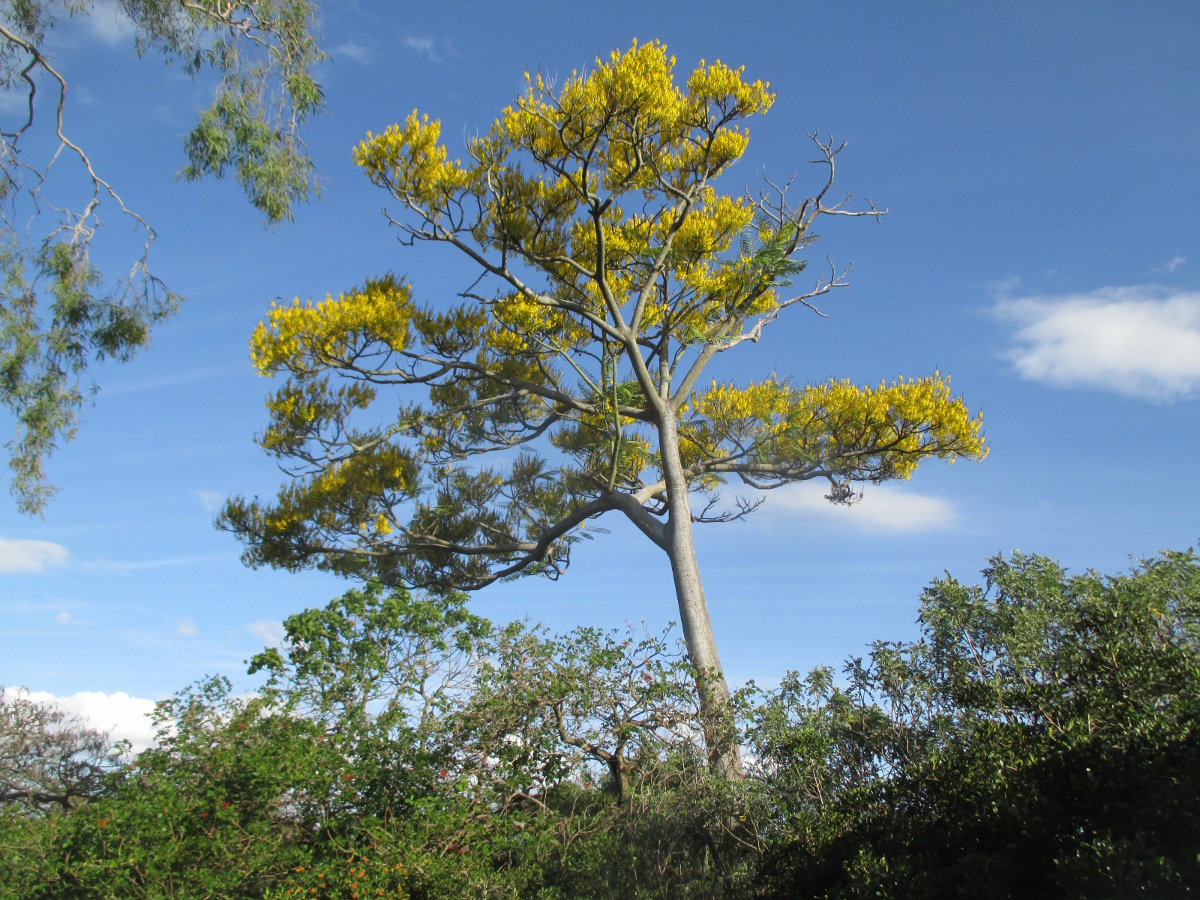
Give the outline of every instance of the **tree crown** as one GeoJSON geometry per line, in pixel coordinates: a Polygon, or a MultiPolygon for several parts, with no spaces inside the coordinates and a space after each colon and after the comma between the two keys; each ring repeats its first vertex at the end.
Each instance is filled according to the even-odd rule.
{"type": "Polygon", "coordinates": [[[588,519],[619,509],[662,547],[671,517],[692,517],[688,492],[710,495],[700,520],[736,518],[753,504],[717,512],[714,490],[729,476],[761,489],[813,478],[829,479],[834,499],[847,499],[851,482],[907,478],[922,458],[982,458],[981,424],[939,374],[862,389],[844,380],[800,388],[774,376],[750,385],[700,380],[715,355],[754,341],[787,307],[805,306],[846,281],[833,269],[806,291],[790,291],[819,216],[882,214],[827,201],[839,146],[817,140],[828,173],[820,191],[794,205],[785,184],[746,197],[720,193],[716,182],[748,146],[747,120],[768,110],[775,98],[762,81],[747,81],[742,70],[703,61],[679,87],[665,46],[655,43],[634,46],[555,86],[545,76],[527,76],[528,90],[483,134],[467,143],[467,162],[451,159],[438,122],[416,112],[357,146],[354,159],[401,207],[391,218],[404,243],[433,242],[456,248],[478,276],[454,305],[421,303],[406,280],[388,275],[325,301],[275,305],[252,337],[252,357],[260,373],[289,376],[268,404],[272,421],[259,441],[295,478],[273,505],[234,500],[222,520],[248,542],[247,561],[296,567],[310,564],[423,586],[473,588],[513,574],[561,572],[588,519]],[[385,422],[374,408],[379,393],[397,386],[424,397],[385,422]]]}

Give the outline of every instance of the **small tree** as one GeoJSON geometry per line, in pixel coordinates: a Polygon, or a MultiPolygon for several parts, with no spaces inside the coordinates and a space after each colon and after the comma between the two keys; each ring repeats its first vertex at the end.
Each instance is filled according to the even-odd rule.
{"type": "Polygon", "coordinates": [[[547,636],[546,630],[513,623],[497,634],[480,666],[472,694],[460,715],[462,742],[469,760],[480,769],[473,777],[503,783],[507,801],[520,800],[542,805],[545,799],[531,796],[530,785],[536,778],[543,786],[587,773],[589,783],[604,783],[620,805],[629,799],[631,778],[651,779],[651,772],[664,758],[685,756],[684,747],[695,754],[693,737],[698,719],[689,668],[667,635],[579,628],[566,635],[547,636]]]}
{"type": "Polygon", "coordinates": [[[283,649],[270,648],[252,658],[250,672],[266,671],[269,676],[263,695],[277,707],[317,725],[330,752],[342,761],[340,766],[324,766],[325,783],[307,785],[305,803],[313,807],[327,827],[347,830],[354,821],[369,817],[385,823],[410,814],[410,806],[428,795],[442,779],[436,773],[452,765],[459,752],[449,721],[475,683],[475,658],[489,646],[492,625],[467,611],[461,594],[436,601],[400,590],[385,591],[373,582],[360,590],[350,590],[321,609],[310,609],[288,617],[283,623],[286,639],[283,649]]]}
{"type": "Polygon", "coordinates": [[[0,689],[0,807],[14,806],[29,814],[39,815],[50,810],[67,812],[104,794],[109,776],[123,765],[122,756],[128,754],[129,745],[108,739],[108,735],[89,727],[77,717],[54,706],[31,700],[25,692],[0,689]]]}
{"type": "Polygon", "coordinates": [[[806,292],[788,292],[821,217],[879,215],[874,207],[856,212],[829,200],[838,146],[817,141],[827,175],[819,191],[798,203],[771,182],[758,197],[721,195],[715,182],[746,150],[745,120],[769,110],[774,95],[720,62],[700,65],[679,88],[665,46],[654,42],[617,54],[556,88],[539,75],[484,135],[468,142],[469,163],[450,161],[437,123],[417,114],[358,145],[355,161],[401,205],[394,223],[404,243],[431,242],[455,248],[477,276],[456,306],[420,305],[407,282],[387,275],[325,302],[275,306],[252,338],[252,358],[262,374],[288,373],[289,379],[268,403],[272,422],[259,441],[294,478],[271,504],[234,498],[220,520],[246,543],[245,561],[296,569],[313,566],[393,584],[471,591],[512,575],[561,575],[588,522],[613,511],[622,514],[669,557],[688,653],[696,669],[710,759],[726,774],[740,771],[723,677],[694,551],[692,523],[738,519],[756,504],[720,508],[716,488],[730,475],[757,489],[824,477],[835,501],[848,501],[854,484],[908,477],[922,458],[983,457],[981,426],[939,375],[863,389],[843,380],[801,388],[773,376],[744,386],[700,380],[717,355],[753,343],[786,309],[806,306],[846,281],[833,269],[806,292]],[[402,388],[425,394],[383,425],[372,406],[379,392],[402,388]],[[690,495],[706,497],[695,512],[690,495]]]}

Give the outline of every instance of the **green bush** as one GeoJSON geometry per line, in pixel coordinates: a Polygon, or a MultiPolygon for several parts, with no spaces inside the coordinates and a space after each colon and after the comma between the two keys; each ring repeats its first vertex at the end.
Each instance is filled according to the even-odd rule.
{"type": "Polygon", "coordinates": [[[867,658],[786,678],[777,691],[735,694],[750,775],[736,782],[709,773],[689,662],[667,634],[582,628],[561,636],[519,623],[500,630],[466,611],[461,597],[419,598],[371,585],[286,620],[287,642],[251,661],[268,678],[260,694],[239,698],[224,679],[207,679],[159,705],[160,744],[122,764],[99,735],[37,729],[53,712],[11,717],[0,779],[25,786],[0,805],[0,898],[410,898],[565,898],[936,897],[1185,897],[1200,880],[1200,567],[1191,551],[1165,554],[1121,576],[1069,575],[1048,558],[1020,555],[990,561],[983,587],[938,579],[922,595],[918,641],[875,644],[867,658]],[[84,768],[49,765],[53,749],[84,768]],[[78,792],[53,772],[73,773],[78,792]]]}

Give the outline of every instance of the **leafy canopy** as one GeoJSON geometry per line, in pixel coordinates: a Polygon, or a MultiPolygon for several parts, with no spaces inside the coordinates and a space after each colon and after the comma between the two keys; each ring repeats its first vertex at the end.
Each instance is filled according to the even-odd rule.
{"type": "Polygon", "coordinates": [[[293,478],[272,503],[234,499],[221,520],[247,542],[246,561],[295,568],[312,565],[394,583],[469,590],[516,574],[560,575],[589,520],[617,509],[666,550],[669,524],[680,519],[729,520],[751,505],[721,511],[714,491],[730,476],[759,489],[815,478],[828,479],[833,499],[848,499],[854,482],[907,478],[922,458],[982,458],[981,424],[939,374],[862,388],[844,380],[798,388],[776,375],[747,385],[701,379],[714,356],[754,341],[780,314],[846,283],[835,269],[800,293],[791,289],[819,216],[881,214],[827,201],[838,147],[819,141],[828,176],[820,191],[794,206],[785,185],[746,197],[721,193],[716,182],[747,149],[747,120],[767,112],[775,99],[767,86],[720,62],[702,63],[679,86],[663,44],[635,44],[556,86],[540,75],[527,77],[529,88],[485,133],[467,142],[467,161],[454,159],[441,138],[441,124],[416,112],[355,148],[355,161],[400,207],[391,219],[404,241],[450,245],[464,256],[475,278],[456,304],[422,303],[406,280],[388,274],[324,301],[275,305],[252,338],[252,358],[261,374],[288,376],[268,403],[271,422],[258,441],[293,478]],[[693,517],[688,494],[706,494],[704,512],[693,517]],[[406,391],[397,415],[394,388],[406,391]]]}

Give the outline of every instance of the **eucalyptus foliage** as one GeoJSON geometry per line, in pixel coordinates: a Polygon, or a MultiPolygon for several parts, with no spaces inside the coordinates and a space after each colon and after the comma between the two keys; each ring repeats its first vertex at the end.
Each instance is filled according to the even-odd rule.
{"type": "Polygon", "coordinates": [[[324,103],[311,69],[322,56],[314,40],[314,0],[124,0],[101,7],[89,0],[1,0],[0,5],[0,85],[11,104],[0,127],[0,403],[16,417],[16,436],[6,444],[12,470],[12,491],[22,511],[40,513],[55,489],[45,479],[44,464],[59,442],[74,437],[79,414],[94,392],[89,369],[102,360],[126,361],[149,341],[151,327],[172,313],[180,299],[150,272],[149,249],[155,235],[151,226],[125,204],[116,188],[94,167],[86,149],[71,138],[68,82],[51,56],[48,41],[63,16],[81,17],[118,10],[127,20],[139,53],[160,54],[194,77],[211,71],[217,78],[215,97],[186,139],[187,164],[180,174],[189,179],[232,173],[270,224],[290,219],[294,204],[308,198],[316,188],[313,168],[297,128],[324,103]],[[133,223],[142,243],[125,272],[101,272],[90,259],[103,211],[112,209],[133,223]]]}

